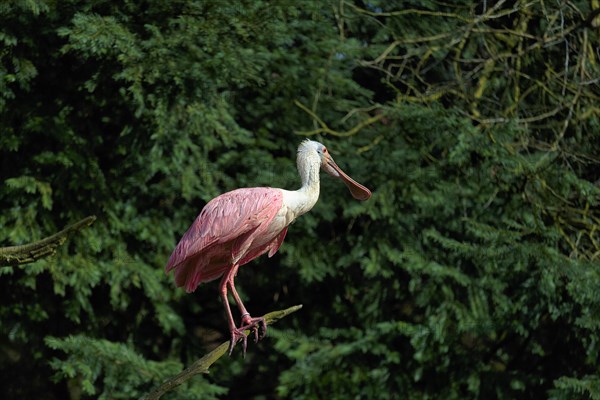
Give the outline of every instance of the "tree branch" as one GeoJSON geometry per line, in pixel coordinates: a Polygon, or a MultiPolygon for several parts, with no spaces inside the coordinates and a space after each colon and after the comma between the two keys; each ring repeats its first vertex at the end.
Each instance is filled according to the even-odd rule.
{"type": "Polygon", "coordinates": [[[347,131],[343,132],[339,132],[332,129],[328,127],[326,123],[313,112],[300,102],[296,100],[294,102],[296,106],[297,106],[310,115],[321,127],[311,131],[296,131],[295,133],[307,136],[315,135],[320,133],[325,134],[329,134],[333,136],[342,137],[346,137],[351,136],[356,134],[363,128],[376,122],[385,117],[385,113],[381,113],[363,120],[351,129],[347,131]]]}
{"type": "MultiPolygon", "coordinates": [[[[189,367],[166,381],[146,395],[140,398],[140,400],[159,400],[162,395],[180,385],[195,375],[208,372],[209,367],[227,352],[229,345],[229,341],[223,343],[200,359],[196,361],[189,367]]],[[[280,319],[302,308],[302,305],[297,305],[287,309],[271,312],[263,316],[267,325],[271,325],[280,319]]],[[[251,333],[247,329],[246,334],[251,333]]]]}
{"type": "Polygon", "coordinates": [[[41,258],[55,254],[56,248],[64,243],[70,234],[85,227],[89,226],[96,220],[96,216],[89,216],[81,220],[50,236],[35,242],[23,245],[4,247],[0,248],[0,266],[15,266],[33,262],[41,258]]]}

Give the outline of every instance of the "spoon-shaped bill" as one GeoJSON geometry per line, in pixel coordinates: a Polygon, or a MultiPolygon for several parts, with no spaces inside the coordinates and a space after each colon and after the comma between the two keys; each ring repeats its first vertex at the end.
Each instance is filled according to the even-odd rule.
{"type": "Polygon", "coordinates": [[[358,200],[363,201],[367,200],[371,197],[371,193],[369,189],[355,181],[341,170],[341,169],[334,161],[332,157],[328,154],[327,160],[323,165],[323,169],[330,175],[341,179],[345,184],[348,188],[354,198],[358,200]]]}

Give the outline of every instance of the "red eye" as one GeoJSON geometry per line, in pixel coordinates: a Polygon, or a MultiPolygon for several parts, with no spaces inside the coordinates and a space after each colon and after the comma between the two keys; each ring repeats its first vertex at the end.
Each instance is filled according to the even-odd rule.
{"type": "Polygon", "coordinates": [[[324,146],[323,151],[323,153],[327,153],[327,150],[324,146]]]}

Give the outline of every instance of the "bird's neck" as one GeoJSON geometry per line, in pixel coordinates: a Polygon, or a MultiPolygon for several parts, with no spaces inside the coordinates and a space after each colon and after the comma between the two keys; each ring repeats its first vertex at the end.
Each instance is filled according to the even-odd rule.
{"type": "Polygon", "coordinates": [[[297,164],[299,174],[301,179],[302,185],[300,189],[296,191],[298,201],[295,202],[293,211],[296,217],[305,213],[311,209],[316,203],[319,197],[320,185],[320,160],[318,156],[314,154],[301,152],[302,153],[298,153],[297,164]]]}
{"type": "Polygon", "coordinates": [[[312,191],[316,191],[318,197],[318,195],[320,184],[320,159],[311,154],[299,153],[297,159],[297,166],[302,184],[300,190],[307,192],[312,191]]]}

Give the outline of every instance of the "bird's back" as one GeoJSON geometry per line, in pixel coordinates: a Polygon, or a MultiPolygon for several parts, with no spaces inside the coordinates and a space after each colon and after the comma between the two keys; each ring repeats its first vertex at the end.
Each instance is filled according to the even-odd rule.
{"type": "Polygon", "coordinates": [[[238,189],[223,194],[213,199],[206,205],[175,248],[166,266],[166,273],[174,269],[177,286],[185,286],[186,291],[191,292],[202,282],[206,282],[218,278],[230,265],[234,258],[242,259],[244,254],[236,254],[237,251],[247,251],[243,247],[243,242],[261,234],[273,219],[282,206],[282,195],[280,190],[276,189],[263,187],[238,189]]]}

